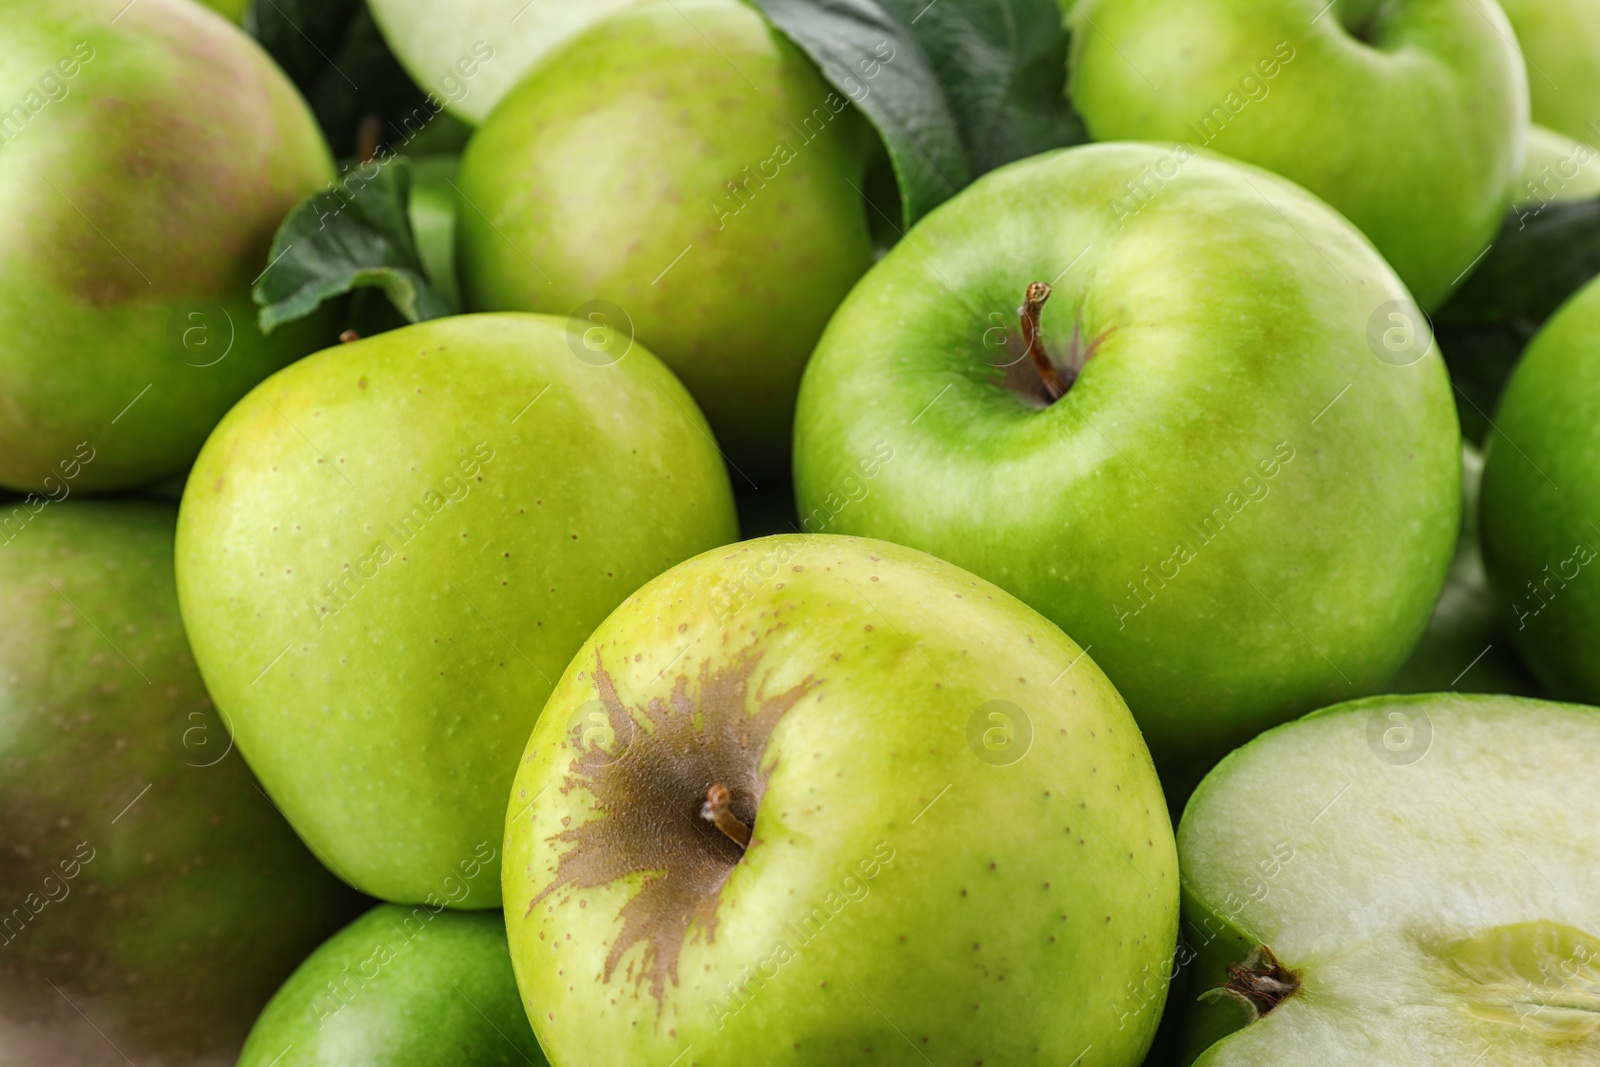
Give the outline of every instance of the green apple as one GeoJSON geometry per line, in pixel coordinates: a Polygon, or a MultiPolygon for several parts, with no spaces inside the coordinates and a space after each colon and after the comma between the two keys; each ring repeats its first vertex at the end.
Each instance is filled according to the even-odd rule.
{"type": "Polygon", "coordinates": [[[1528,152],[1521,178],[1514,192],[1512,208],[1522,215],[1529,215],[1524,209],[1552,203],[1581,201],[1600,197],[1600,150],[1587,143],[1539,126],[1532,126],[1529,131],[1528,152]]]}
{"type": "Polygon", "coordinates": [[[475,125],[480,124],[536,61],[594,23],[646,0],[483,0],[454,0],[447,4],[432,0],[368,0],[368,7],[391,49],[419,86],[445,100],[453,112],[475,125]]]}
{"type": "Polygon", "coordinates": [[[356,911],[359,899],[316,862],[260,791],[204,691],[180,622],[173,572],[174,507],[158,503],[53,501],[41,497],[4,505],[0,550],[0,600],[6,607],[0,638],[0,975],[0,1063],[8,1067],[102,1067],[129,1062],[184,1067],[231,1063],[258,1011],[306,953],[356,911]]]}
{"type": "Polygon", "coordinates": [[[497,906],[504,803],[522,746],[560,671],[595,625],[636,587],[681,560],[737,537],[729,480],[704,421],[678,381],[640,345],[569,336],[564,320],[506,313],[434,320],[330,349],[281,371],[250,394],[219,423],[190,476],[181,507],[177,549],[179,595],[199,666],[245,757],[300,834],[355,886],[383,899],[476,908],[497,906]]]}
{"type": "Polygon", "coordinates": [[[1193,988],[1201,994],[1187,1028],[1196,1067],[1258,1067],[1263,1064],[1386,1067],[1457,1064],[1475,1067],[1578,1067],[1600,1062],[1600,914],[1595,911],[1594,873],[1600,866],[1600,792],[1594,788],[1594,753],[1600,750],[1600,709],[1502,696],[1425,695],[1375,698],[1330,708],[1269,732],[1227,758],[1207,777],[1188,804],[1177,836],[1183,877],[1183,961],[1193,960],[1193,988]]]}
{"type": "Polygon", "coordinates": [[[371,910],[316,950],[272,999],[253,1028],[237,1067],[543,1067],[546,1063],[521,1007],[509,957],[504,923],[500,913],[473,914],[385,904],[371,910]]]}
{"type": "Polygon", "coordinates": [[[1344,697],[1373,693],[1392,676],[1422,633],[1449,568],[1460,512],[1460,439],[1446,371],[1421,316],[1393,272],[1349,223],[1285,179],[1180,145],[1084,145],[995,170],[929,215],[855,289],[829,325],[806,372],[796,418],[796,494],[805,531],[865,534],[923,549],[985,577],[1028,602],[1090,649],[1138,718],[1172,798],[1183,794],[1216,758],[1269,726],[1344,697]],[[1134,213],[1124,212],[1128,184],[1162,182],[1134,213]],[[1026,298],[1038,282],[1055,285],[1035,317],[1026,298]]]}
{"type": "Polygon", "coordinates": [[[1495,3],[1472,0],[1078,0],[1068,17],[1075,28],[1069,90],[1095,140],[1175,140],[1194,143],[1281,174],[1326,200],[1366,233],[1426,310],[1441,304],[1495,236],[1521,168],[1529,109],[1527,79],[1510,27],[1495,3]]]}
{"type": "Polygon", "coordinates": [[[410,164],[412,172],[408,214],[422,263],[429,277],[453,305],[459,306],[460,296],[455,265],[455,236],[458,205],[454,184],[459,165],[459,156],[440,155],[414,159],[410,164]]]}
{"type": "Polygon", "coordinates": [[[1449,690],[1543,696],[1542,689],[1523,664],[1499,621],[1499,613],[1483,562],[1478,539],[1478,501],[1483,465],[1481,454],[1471,444],[1463,442],[1462,519],[1455,556],[1446,582],[1426,631],[1401,670],[1386,688],[1390,693],[1428,693],[1449,690]]]}
{"type": "Polygon", "coordinates": [[[1499,603],[1502,623],[1536,675],[1556,696],[1600,703],[1600,556],[1600,385],[1600,280],[1590,282],[1557,311],[1533,340],[1507,382],[1487,443],[1480,521],[1484,559],[1499,603]]]}
{"type": "Polygon", "coordinates": [[[1592,143],[1600,138],[1600,9],[1590,0],[1499,0],[1514,30],[1517,42],[1526,63],[1533,121],[1573,138],[1592,143]]]}
{"type": "Polygon", "coordinates": [[[183,473],[218,418],[266,374],[328,342],[325,315],[261,336],[249,288],[266,266],[274,232],[292,205],[331,181],[332,161],[311,112],[287,78],[245,33],[190,0],[0,0],[0,215],[9,220],[0,237],[0,484],[28,490],[46,486],[83,446],[97,455],[75,478],[74,489],[99,490],[138,486],[183,473]]]}
{"type": "Polygon", "coordinates": [[[199,0],[207,6],[215,10],[236,23],[241,23],[252,0],[199,0]]]}
{"type": "Polygon", "coordinates": [[[687,561],[635,593],[605,621],[570,662],[528,743],[507,810],[503,876],[510,949],[525,1007],[553,1064],[718,1065],[1139,1064],[1160,1016],[1176,935],[1177,879],[1169,819],[1150,759],[1120,696],[1084,651],[1042,617],[997,588],[930,556],[881,541],[788,534],[744,543],[687,561]]]}
{"type": "Polygon", "coordinates": [[[459,262],[467,305],[475,310],[521,310],[612,317],[670,365],[700,404],[733,464],[746,476],[786,472],[793,403],[804,363],[834,308],[873,260],[861,187],[873,134],[845,97],[831,90],[810,61],[752,8],[727,0],[689,0],[623,12],[597,25],[539,64],[475,134],[462,160],[459,262]]]}

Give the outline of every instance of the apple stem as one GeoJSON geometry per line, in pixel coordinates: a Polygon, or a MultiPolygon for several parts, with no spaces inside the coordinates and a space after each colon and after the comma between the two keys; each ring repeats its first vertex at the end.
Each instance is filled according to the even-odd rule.
{"type": "Polygon", "coordinates": [[[1051,284],[1043,282],[1033,282],[1026,287],[1024,304],[1018,308],[1022,333],[1028,355],[1040,377],[1052,401],[1058,399],[1067,392],[1069,385],[1061,376],[1045,349],[1041,338],[1040,319],[1042,309],[1052,292],[1051,284]]]}
{"type": "Polygon", "coordinates": [[[354,329],[345,329],[339,336],[340,343],[350,343],[361,339],[361,335],[354,329]]]}
{"type": "Polygon", "coordinates": [[[708,789],[705,803],[702,807],[702,818],[714,824],[716,828],[742,848],[747,848],[751,839],[751,830],[731,812],[731,793],[724,784],[716,783],[708,789]]]}

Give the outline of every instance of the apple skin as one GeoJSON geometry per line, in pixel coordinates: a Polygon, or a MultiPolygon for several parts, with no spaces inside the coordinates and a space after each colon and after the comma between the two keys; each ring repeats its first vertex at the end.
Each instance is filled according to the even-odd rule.
{"type": "Polygon", "coordinates": [[[455,0],[445,5],[433,0],[367,0],[370,12],[394,54],[420,87],[439,96],[455,114],[475,126],[483,122],[496,105],[543,55],[556,49],[595,22],[647,0],[543,0],[527,7],[502,0],[455,0]],[[474,66],[474,46],[490,45],[491,57],[474,66]],[[464,61],[472,72],[470,79],[458,65],[464,61]]]}
{"type": "Polygon", "coordinates": [[[49,503],[7,534],[0,556],[0,598],[6,613],[0,644],[0,900],[0,1066],[111,1067],[129,1062],[172,1067],[230,1065],[258,1011],[306,953],[360,909],[359,898],[317,863],[259,789],[203,689],[180,624],[173,572],[174,506],[147,501],[49,503]]]}
{"type": "Polygon", "coordinates": [[[498,851],[504,804],[521,747],[558,674],[593,627],[636,586],[687,557],[738,537],[728,477],[702,419],[672,374],[637,343],[611,366],[579,360],[560,319],[508,314],[442,318],[339,346],[294,364],[258,387],[221,422],[196,462],[182,501],[177,549],[179,593],[198,663],[246,758],[299,833],[354,885],[382,899],[483,909],[499,903],[498,851]]]}
{"type": "Polygon", "coordinates": [[[1193,151],[1189,146],[1084,145],[993,171],[928,216],[862,280],[833,319],[806,372],[796,418],[795,488],[803,530],[875,536],[928,551],[1005,587],[1085,644],[1131,705],[1172,798],[1180,798],[1214,760],[1263,729],[1343,696],[1377,691],[1398,669],[1422,633],[1448,570],[1460,515],[1460,439],[1450,386],[1436,346],[1404,367],[1376,357],[1368,341],[1396,307],[1414,307],[1392,271],[1347,221],[1285,179],[1217,157],[1195,153],[1144,210],[1119,223],[1113,204],[1127,181],[1193,151]],[[1027,285],[1051,278],[1057,290],[1043,308],[1042,338],[1058,347],[1077,334],[1099,344],[1069,393],[1041,410],[999,384],[998,364],[1028,359],[1000,346],[1027,285]],[[888,452],[874,476],[862,464],[888,452]]]}
{"type": "Polygon", "coordinates": [[[551,1063],[652,1065],[1009,1063],[1137,1065],[1160,1017],[1176,927],[1176,870],[1167,812],[1147,752],[1116,690],[1079,647],[1041,616],[990,584],[920,552],[873,540],[788,534],[705,553],[647,584],[612,614],[571,661],[527,746],[507,811],[504,876],[509,942],[525,1007],[551,1063]],[[754,828],[745,853],[699,818],[708,785],[728,784],[736,813],[754,828]],[[983,710],[993,701],[1010,702],[1000,719],[983,710]]]}
{"type": "Polygon", "coordinates": [[[1377,0],[1346,0],[1325,10],[1321,0],[1083,0],[1069,15],[1074,32],[1069,91],[1095,140],[1189,141],[1285,176],[1321,197],[1355,223],[1389,260],[1424,310],[1440,305],[1498,231],[1522,162],[1529,108],[1527,75],[1504,16],[1495,5],[1472,0],[1387,4],[1376,17],[1377,0]],[[1347,29],[1375,17],[1377,48],[1347,29]]]}
{"type": "Polygon", "coordinates": [[[722,0],[691,0],[624,12],[598,24],[538,65],[475,134],[462,160],[458,258],[467,306],[474,310],[525,310],[567,315],[593,299],[620,306],[640,340],[672,367],[701,406],[731,462],[748,477],[786,472],[794,398],[806,359],[833,310],[873,259],[861,187],[873,135],[845,98],[829,87],[809,60],[752,8],[722,0]]]}
{"type": "Polygon", "coordinates": [[[147,484],[184,472],[211,428],[233,403],[267,374],[332,340],[326,313],[261,336],[249,289],[266,266],[272,237],[290,207],[331,180],[334,165],[310,109],[271,59],[238,28],[190,0],[62,0],[48,4],[0,0],[0,101],[36,100],[42,105],[0,149],[0,215],[15,221],[0,233],[0,484],[19,489],[48,488],[83,441],[99,455],[76,478],[73,489],[108,490],[147,484]],[[46,77],[59,99],[47,100],[39,85],[46,77]]]}
{"type": "Polygon", "coordinates": [[[1590,144],[1600,139],[1600,8],[1587,0],[1500,0],[1500,5],[1512,25],[1520,51],[1526,60],[1533,122],[1590,144]]]}
{"type": "Polygon", "coordinates": [[[275,995],[252,1030],[237,1067],[547,1067],[519,1002],[502,917],[497,913],[465,913],[383,904],[363,915],[312,953],[275,995]]]}
{"type": "Polygon", "coordinates": [[[1528,153],[1512,204],[1514,210],[1555,202],[1574,202],[1600,197],[1600,151],[1587,143],[1540,126],[1531,126],[1529,132],[1528,153]]]}
{"type": "Polygon", "coordinates": [[[1478,505],[1483,466],[1482,455],[1470,443],[1462,443],[1463,470],[1461,527],[1449,576],[1423,636],[1398,674],[1385,687],[1391,693],[1483,692],[1542,697],[1545,692],[1518,656],[1510,639],[1500,624],[1499,610],[1485,569],[1478,537],[1478,505]]]}
{"type": "Polygon", "coordinates": [[[1499,604],[1501,622],[1535,675],[1558,697],[1600,704],[1600,564],[1600,534],[1595,528],[1600,490],[1600,333],[1600,281],[1591,281],[1556,312],[1531,342],[1506,384],[1486,446],[1480,521],[1483,557],[1499,604]]]}

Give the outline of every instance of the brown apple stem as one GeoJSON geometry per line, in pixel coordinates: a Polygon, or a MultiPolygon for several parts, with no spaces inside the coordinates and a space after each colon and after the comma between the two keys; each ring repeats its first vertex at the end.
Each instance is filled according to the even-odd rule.
{"type": "Polygon", "coordinates": [[[361,339],[361,335],[354,329],[347,329],[340,333],[338,340],[342,343],[350,343],[361,339]]]}
{"type": "Polygon", "coordinates": [[[711,822],[723,833],[742,848],[747,848],[751,839],[751,830],[733,814],[730,807],[731,795],[726,786],[718,783],[708,788],[706,800],[702,808],[702,817],[711,822]]]}
{"type": "Polygon", "coordinates": [[[370,113],[363,116],[358,125],[357,142],[357,154],[361,164],[369,163],[376,157],[382,133],[382,120],[380,116],[370,113]]]}
{"type": "Polygon", "coordinates": [[[1042,309],[1052,292],[1051,284],[1036,281],[1027,285],[1024,304],[1017,309],[1027,353],[1053,402],[1067,392],[1069,385],[1061,376],[1044,348],[1041,335],[1040,320],[1042,309]]]}

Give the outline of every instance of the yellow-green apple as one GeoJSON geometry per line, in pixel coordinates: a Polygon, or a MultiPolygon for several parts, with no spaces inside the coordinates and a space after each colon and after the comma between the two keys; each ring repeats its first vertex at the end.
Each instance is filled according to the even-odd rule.
{"type": "Polygon", "coordinates": [[[796,418],[796,491],[804,529],[876,536],[931,552],[1007,588],[1085,644],[1131,705],[1171,794],[1181,795],[1217,757],[1269,726],[1346,696],[1376,692],[1398,669],[1424,629],[1449,567],[1460,514],[1460,443],[1449,380],[1423,319],[1394,272],[1347,221],[1286,179],[1184,146],[1121,145],[1075,147],[994,170],[921,221],[858,285],[830,323],[806,372],[796,418]],[[1134,214],[1119,209],[1129,183],[1161,182],[1134,214]]]}
{"type": "Polygon", "coordinates": [[[805,361],[836,305],[873,260],[861,187],[874,135],[844,96],[830,88],[812,63],[753,8],[726,0],[687,0],[622,12],[596,25],[539,63],[475,134],[462,160],[460,176],[459,263],[466,304],[474,310],[522,310],[606,317],[631,330],[678,374],[703,410],[732,462],[747,476],[786,471],[794,397],[805,361]]]}
{"type": "Polygon", "coordinates": [[[76,479],[82,489],[111,489],[145,485],[184,472],[214,424],[240,396],[269,373],[327,342],[324,316],[316,316],[263,337],[249,288],[266,267],[274,232],[291,206],[332,179],[332,161],[310,110],[283,72],[236,26],[191,0],[51,0],[0,0],[0,379],[0,485],[39,489],[85,441],[98,457],[76,479]]]}
{"type": "Polygon", "coordinates": [[[1526,64],[1533,122],[1585,142],[1600,140],[1600,7],[1588,0],[1499,0],[1514,30],[1517,43],[1526,64]]]}
{"type": "Polygon", "coordinates": [[[1167,812],[1148,754],[1120,696],[1083,650],[1041,616],[991,584],[917,551],[866,539],[788,534],[747,542],[689,560],[636,592],[597,629],[567,667],[528,743],[507,808],[504,889],[511,953],[526,1011],[552,1064],[737,1065],[1139,1064],[1160,1017],[1176,936],[1177,878],[1167,812]]]}
{"type": "Polygon", "coordinates": [[[544,0],[531,4],[523,0],[455,0],[447,5],[432,0],[367,0],[370,11],[394,54],[421,88],[441,94],[453,112],[474,125],[480,124],[536,61],[594,23],[645,0],[544,0]],[[456,83],[464,87],[462,92],[451,91],[456,83]]]}
{"type": "Polygon", "coordinates": [[[124,1067],[127,1063],[204,1067],[232,1063],[258,1011],[305,954],[357,911],[360,899],[318,863],[260,791],[202,687],[180,620],[173,575],[174,506],[138,501],[86,502],[32,498],[6,507],[0,557],[0,769],[0,1063],[7,1067],[124,1067]]]}
{"type": "Polygon", "coordinates": [[[198,459],[183,496],[177,546],[179,595],[200,668],[246,759],[300,834],[354,885],[383,899],[481,909],[499,903],[499,853],[504,804],[520,750],[559,672],[595,625],[641,583],[692,555],[737,537],[728,477],[704,421],[672,374],[636,342],[569,335],[566,320],[522,314],[440,318],[330,349],[287,368],[260,385],[223,419],[198,459]]]}

